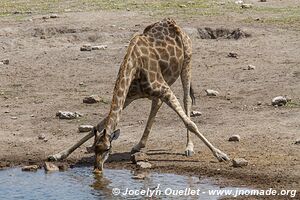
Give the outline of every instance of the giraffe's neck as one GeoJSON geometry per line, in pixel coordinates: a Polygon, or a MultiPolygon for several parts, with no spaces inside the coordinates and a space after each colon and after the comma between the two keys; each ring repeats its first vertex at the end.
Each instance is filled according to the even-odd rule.
{"type": "Polygon", "coordinates": [[[110,111],[105,125],[106,132],[109,134],[115,130],[120,118],[121,113],[123,109],[124,105],[131,83],[134,78],[136,70],[134,61],[135,60],[130,57],[131,52],[125,56],[123,63],[121,65],[118,75],[113,93],[113,97],[112,99],[110,111]]]}

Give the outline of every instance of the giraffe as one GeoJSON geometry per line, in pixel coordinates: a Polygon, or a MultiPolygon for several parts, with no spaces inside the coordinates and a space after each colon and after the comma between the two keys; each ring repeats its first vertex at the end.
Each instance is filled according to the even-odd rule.
{"type": "Polygon", "coordinates": [[[191,66],[192,46],[191,41],[187,34],[180,28],[174,20],[167,18],[146,27],[142,34],[135,35],[131,40],[119,71],[113,92],[113,96],[109,113],[94,129],[77,143],[68,149],[49,157],[48,159],[57,160],[65,158],[72,152],[87,140],[94,136],[94,143],[93,147],[95,154],[94,173],[102,173],[103,169],[103,164],[110,154],[112,146],[112,141],[118,138],[120,130],[116,128],[120,118],[122,110],[126,108],[130,103],[137,99],[144,98],[149,98],[152,102],[151,109],[144,132],[139,142],[132,148],[132,152],[140,151],[145,146],[157,113],[163,103],[166,104],[177,113],[187,128],[187,140],[185,152],[186,156],[192,156],[194,146],[189,133],[193,133],[202,140],[220,162],[230,160],[227,155],[212,145],[199,131],[197,126],[190,118],[190,111],[194,98],[191,85],[191,66]],[[184,95],[184,110],[170,87],[180,76],[184,95]]]}

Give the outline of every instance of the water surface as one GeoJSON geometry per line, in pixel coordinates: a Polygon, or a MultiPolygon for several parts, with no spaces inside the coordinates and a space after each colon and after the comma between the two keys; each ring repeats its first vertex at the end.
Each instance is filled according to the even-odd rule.
{"type": "MultiPolygon", "coordinates": [[[[59,172],[45,173],[42,169],[35,172],[22,172],[20,168],[15,168],[4,170],[0,170],[0,199],[17,200],[72,200],[117,199],[149,199],[152,191],[152,199],[193,199],[210,200],[219,199],[221,196],[213,196],[208,194],[209,190],[221,189],[220,187],[214,184],[209,179],[202,180],[194,176],[185,176],[167,173],[149,173],[145,179],[133,179],[133,172],[128,170],[105,169],[103,177],[92,175],[92,168],[88,167],[80,167],[74,168],[64,172],[59,172]],[[198,194],[191,195],[191,190],[195,190],[199,190],[198,194]],[[142,191],[146,192],[145,195],[142,191]]],[[[235,189],[233,188],[221,188],[224,189],[235,189]]]]}

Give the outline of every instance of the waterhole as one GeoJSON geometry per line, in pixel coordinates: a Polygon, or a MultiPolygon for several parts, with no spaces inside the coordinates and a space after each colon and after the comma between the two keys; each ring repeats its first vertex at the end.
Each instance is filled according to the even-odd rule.
{"type": "Polygon", "coordinates": [[[209,194],[210,191],[219,190],[234,190],[237,188],[221,188],[210,180],[206,179],[200,179],[194,176],[185,176],[167,173],[151,173],[147,174],[145,179],[133,179],[133,172],[128,170],[105,169],[103,176],[96,176],[90,172],[93,170],[89,167],[77,167],[64,172],[59,172],[45,173],[42,169],[35,172],[22,172],[20,168],[15,168],[4,170],[0,170],[0,199],[17,200],[68,200],[119,199],[191,199],[212,200],[222,198],[220,196],[209,194]]]}

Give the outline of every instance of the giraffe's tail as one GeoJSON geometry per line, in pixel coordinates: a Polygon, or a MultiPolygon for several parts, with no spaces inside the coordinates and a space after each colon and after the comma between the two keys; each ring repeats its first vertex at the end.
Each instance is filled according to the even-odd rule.
{"type": "Polygon", "coordinates": [[[192,100],[192,105],[195,105],[196,103],[194,91],[191,83],[190,86],[190,96],[192,100]]]}

